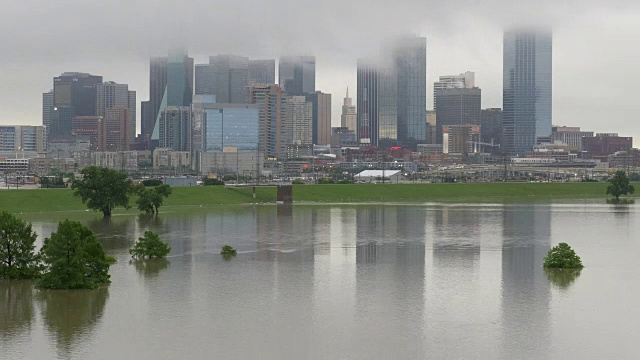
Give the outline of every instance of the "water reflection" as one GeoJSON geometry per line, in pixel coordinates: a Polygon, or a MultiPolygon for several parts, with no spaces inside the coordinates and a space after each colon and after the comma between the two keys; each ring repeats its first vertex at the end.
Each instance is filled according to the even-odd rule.
{"type": "Polygon", "coordinates": [[[144,260],[137,260],[131,261],[131,263],[139,273],[145,277],[154,277],[158,275],[161,271],[167,269],[171,263],[166,259],[146,259],[144,260]]]}
{"type": "Polygon", "coordinates": [[[567,290],[575,281],[579,277],[581,273],[581,269],[549,269],[545,268],[544,270],[548,280],[561,290],[567,290]]]}
{"type": "Polygon", "coordinates": [[[551,225],[551,210],[549,206],[541,205],[528,205],[513,207],[505,207],[503,213],[502,283],[502,302],[503,358],[547,358],[548,345],[551,340],[549,318],[550,286],[542,268],[543,260],[550,247],[551,225]]]}
{"type": "Polygon", "coordinates": [[[39,290],[36,296],[48,335],[55,341],[60,358],[69,358],[76,348],[91,338],[94,328],[100,323],[109,294],[107,285],[94,290],[39,290]]]}
{"type": "Polygon", "coordinates": [[[133,246],[139,235],[135,223],[130,216],[111,216],[113,217],[94,218],[86,222],[86,226],[96,235],[102,244],[106,253],[110,254],[125,253],[133,246]]]}
{"type": "Polygon", "coordinates": [[[22,336],[26,332],[30,331],[32,325],[34,314],[34,308],[32,299],[33,289],[33,282],[29,281],[4,280],[0,280],[0,343],[9,342],[18,337],[22,336]]]}

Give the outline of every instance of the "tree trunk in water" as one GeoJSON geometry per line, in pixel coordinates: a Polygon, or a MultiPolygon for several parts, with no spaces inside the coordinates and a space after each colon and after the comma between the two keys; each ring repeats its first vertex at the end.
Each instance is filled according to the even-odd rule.
{"type": "Polygon", "coordinates": [[[110,217],[111,215],[111,209],[109,208],[105,208],[104,207],[103,212],[104,217],[110,217]]]}

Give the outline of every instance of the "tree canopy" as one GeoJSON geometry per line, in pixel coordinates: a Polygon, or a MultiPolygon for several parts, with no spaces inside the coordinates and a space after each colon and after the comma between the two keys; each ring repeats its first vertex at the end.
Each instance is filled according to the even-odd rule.
{"type": "Polygon", "coordinates": [[[621,195],[634,194],[635,190],[634,186],[630,184],[630,180],[629,179],[624,171],[618,170],[614,175],[609,181],[610,185],[608,186],[606,191],[607,195],[612,195],[617,201],[621,195]]]}
{"type": "Polygon", "coordinates": [[[138,239],[133,248],[129,251],[132,256],[132,258],[137,260],[141,259],[164,258],[168,255],[171,249],[166,242],[162,241],[157,233],[150,231],[145,231],[144,235],[138,239]]]}
{"type": "Polygon", "coordinates": [[[129,196],[132,191],[132,184],[126,175],[116,170],[92,166],[86,168],[81,171],[81,178],[72,180],[72,189],[74,189],[74,194],[82,199],[89,209],[96,211],[102,211],[104,216],[110,216],[114,207],[122,206],[129,209],[129,196]]]}
{"type": "Polygon", "coordinates": [[[50,238],[46,238],[40,253],[45,267],[44,272],[37,285],[41,288],[52,289],[92,289],[110,282],[108,271],[110,266],[102,246],[96,237],[87,227],[76,221],[65,220],[60,222],[57,231],[51,234],[50,238]]]}
{"type": "Polygon", "coordinates": [[[171,186],[164,184],[158,186],[150,188],[146,188],[146,187],[142,185],[135,186],[135,191],[138,197],[136,201],[139,210],[147,213],[148,214],[157,214],[159,208],[163,203],[164,199],[169,197],[172,192],[171,186]]]}
{"type": "Polygon", "coordinates": [[[566,243],[559,243],[558,245],[549,250],[548,254],[544,259],[544,268],[578,269],[584,268],[583,267],[581,259],[570,246],[566,243]]]}
{"type": "Polygon", "coordinates": [[[35,250],[35,243],[37,235],[32,229],[31,224],[26,222],[7,212],[2,212],[0,215],[0,278],[19,279],[27,279],[37,277],[40,271],[39,260],[35,250]]]}

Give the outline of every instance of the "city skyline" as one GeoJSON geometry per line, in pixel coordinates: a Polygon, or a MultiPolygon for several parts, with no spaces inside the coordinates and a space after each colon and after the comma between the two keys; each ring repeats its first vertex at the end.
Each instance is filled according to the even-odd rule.
{"type": "MultiPolygon", "coordinates": [[[[635,38],[635,30],[630,19],[640,11],[640,7],[630,4],[617,8],[586,3],[568,21],[556,22],[563,10],[569,10],[571,6],[544,1],[534,4],[509,5],[497,13],[495,4],[482,9],[471,4],[460,13],[456,12],[456,31],[442,29],[439,25],[452,19],[451,8],[432,4],[416,5],[416,10],[435,5],[432,14],[411,14],[402,20],[406,24],[395,29],[427,36],[427,109],[431,109],[433,101],[432,86],[440,75],[455,74],[468,69],[474,71],[483,89],[483,108],[502,107],[502,35],[504,27],[525,18],[531,23],[547,14],[554,29],[554,124],[574,125],[601,131],[611,128],[622,134],[637,136],[640,132],[630,120],[637,107],[634,102],[614,95],[618,89],[636,81],[636,75],[626,66],[611,68],[608,62],[592,56],[590,47],[577,40],[586,36],[604,45],[602,52],[612,59],[634,58],[634,50],[623,45],[626,39],[635,38]],[[609,92],[596,94],[604,101],[597,103],[589,83],[597,83],[609,92]],[[430,18],[443,17],[440,21],[429,22],[430,18]],[[599,119],[612,117],[605,123],[599,119]],[[471,17],[477,21],[467,22],[471,17]]],[[[99,30],[97,39],[91,43],[77,40],[78,50],[70,54],[67,49],[57,49],[48,44],[40,46],[24,36],[4,37],[0,41],[11,50],[0,62],[6,71],[6,82],[20,84],[19,88],[0,93],[0,121],[4,123],[39,124],[41,93],[49,90],[48,78],[66,71],[79,71],[100,74],[106,79],[128,84],[137,91],[139,100],[148,98],[148,58],[165,54],[167,45],[157,40],[165,37],[169,43],[180,36],[169,36],[169,30],[157,29],[157,33],[133,37],[126,45],[108,44],[100,41],[108,36],[104,30],[99,30]],[[44,49],[50,53],[45,63],[34,54],[44,49]]],[[[310,31],[303,29],[285,33],[272,29],[259,29],[245,22],[241,23],[248,29],[238,35],[226,38],[214,32],[196,33],[202,26],[198,23],[199,13],[184,17],[195,24],[195,30],[177,31],[198,63],[204,63],[210,54],[235,53],[252,58],[278,58],[282,55],[294,53],[315,54],[317,62],[317,88],[341,97],[347,85],[355,90],[355,64],[358,57],[366,56],[378,50],[377,38],[395,32],[394,27],[383,27],[367,34],[358,30],[357,24],[337,25],[327,30],[330,35],[342,34],[330,43],[326,41],[327,36],[302,40],[310,31]]],[[[9,20],[36,25],[20,9],[22,5],[3,13],[9,20]]],[[[333,101],[333,125],[337,126],[341,107],[338,101],[333,101]]],[[[215,24],[215,30],[224,26],[234,31],[239,27],[227,21],[215,24]]],[[[106,18],[115,17],[114,6],[101,10],[106,18]]],[[[378,16],[383,12],[375,3],[369,11],[378,16]]],[[[65,34],[71,30],[65,26],[55,30],[65,34]]],[[[107,25],[106,30],[114,31],[114,25],[107,25]]],[[[327,12],[320,12],[319,19],[323,18],[327,12]]]]}

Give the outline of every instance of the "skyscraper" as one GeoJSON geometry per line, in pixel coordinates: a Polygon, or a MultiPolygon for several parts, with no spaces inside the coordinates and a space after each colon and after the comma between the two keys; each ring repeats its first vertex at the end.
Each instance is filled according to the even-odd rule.
{"type": "Polygon", "coordinates": [[[385,147],[397,145],[409,148],[416,148],[417,144],[426,142],[427,129],[425,120],[426,116],[426,39],[422,37],[408,37],[400,39],[384,49],[380,58],[373,60],[358,59],[358,104],[357,108],[358,138],[361,143],[376,146],[385,147]]]}
{"type": "Polygon", "coordinates": [[[438,144],[443,143],[443,127],[454,125],[480,125],[481,121],[481,89],[476,88],[450,88],[440,89],[436,91],[437,104],[436,113],[436,140],[438,144]]]}
{"type": "Polygon", "coordinates": [[[54,137],[65,136],[71,136],[72,120],[74,116],[92,116],[96,115],[96,85],[102,83],[102,77],[84,73],[68,72],[54,78],[53,99],[53,112],[50,119],[50,130],[49,134],[54,137]]]}
{"type": "Polygon", "coordinates": [[[315,56],[281,56],[279,63],[279,86],[289,95],[303,95],[313,93],[315,92],[315,69],[316,67],[315,56]]]}
{"type": "Polygon", "coordinates": [[[248,79],[248,85],[259,84],[275,84],[275,59],[268,59],[264,60],[249,60],[248,65],[248,70],[249,74],[248,79]]]}
{"type": "Polygon", "coordinates": [[[248,102],[248,58],[235,55],[225,55],[210,56],[210,64],[213,68],[214,82],[214,93],[217,103],[234,103],[239,104],[248,102]]]}
{"type": "Polygon", "coordinates": [[[193,114],[190,106],[168,106],[160,113],[159,126],[159,148],[169,148],[175,151],[191,151],[192,128],[193,114]]]}
{"type": "Polygon", "coordinates": [[[259,152],[270,158],[283,158],[286,153],[286,137],[284,121],[286,97],[278,85],[260,84],[255,84],[250,87],[250,102],[257,105],[259,110],[259,152]]]}
{"type": "Polygon", "coordinates": [[[357,119],[356,106],[352,104],[352,100],[349,96],[348,88],[347,87],[346,96],[343,103],[341,118],[341,127],[351,129],[349,130],[356,131],[357,129],[357,119]]]}
{"type": "Polygon", "coordinates": [[[43,94],[42,111],[42,124],[45,128],[45,129],[48,134],[51,118],[51,114],[53,110],[54,104],[54,100],[53,89],[48,92],[43,94]]]}
{"type": "MultiPolygon", "coordinates": [[[[126,115],[131,118],[126,120],[128,128],[127,131],[127,138],[134,139],[136,132],[136,92],[129,90],[127,84],[118,84],[114,82],[105,82],[96,86],[96,116],[106,117],[106,111],[109,109],[127,109],[126,115]]],[[[128,148],[121,148],[118,150],[125,151],[131,150],[128,148]]]]}
{"type": "Polygon", "coordinates": [[[215,95],[215,75],[213,66],[209,64],[196,64],[195,67],[195,95],[215,95]]]}
{"type": "MultiPolygon", "coordinates": [[[[483,109],[481,115],[481,141],[484,143],[502,144],[502,132],[503,126],[502,113],[502,109],[498,108],[489,108],[487,109],[483,109]]],[[[492,152],[498,152],[499,149],[496,146],[491,149],[484,149],[492,152]]]]}
{"type": "Polygon", "coordinates": [[[130,130],[132,118],[130,109],[123,107],[110,107],[105,110],[103,119],[99,117],[98,136],[98,151],[128,151],[133,143],[134,137],[130,130]]]}
{"type": "Polygon", "coordinates": [[[150,63],[150,99],[148,103],[143,102],[142,124],[141,133],[142,137],[146,139],[159,140],[159,130],[158,126],[160,118],[160,113],[168,106],[191,106],[193,94],[193,77],[194,65],[193,58],[189,57],[184,49],[171,50],[168,57],[152,57],[150,63]]]}
{"type": "Polygon", "coordinates": [[[504,131],[503,144],[508,154],[523,154],[533,148],[538,142],[549,141],[552,130],[552,35],[550,31],[508,30],[504,33],[503,54],[503,125],[504,131]]]}
{"type": "Polygon", "coordinates": [[[397,94],[397,131],[398,145],[415,149],[417,144],[426,142],[426,126],[425,122],[426,110],[426,37],[408,37],[397,40],[392,49],[392,55],[397,94]]]}
{"type": "Polygon", "coordinates": [[[439,81],[434,83],[434,109],[438,108],[437,107],[437,94],[438,90],[454,88],[475,88],[475,73],[468,71],[457,75],[448,75],[439,77],[439,81]]]}
{"type": "Polygon", "coordinates": [[[308,102],[305,96],[288,96],[286,100],[285,123],[285,131],[286,145],[294,144],[297,145],[313,145],[313,106],[311,102],[308,102]]]}
{"type": "Polygon", "coordinates": [[[312,104],[312,138],[313,144],[322,145],[326,145],[330,144],[331,138],[331,94],[323,93],[321,91],[317,91],[306,95],[306,99],[312,104]]]}

